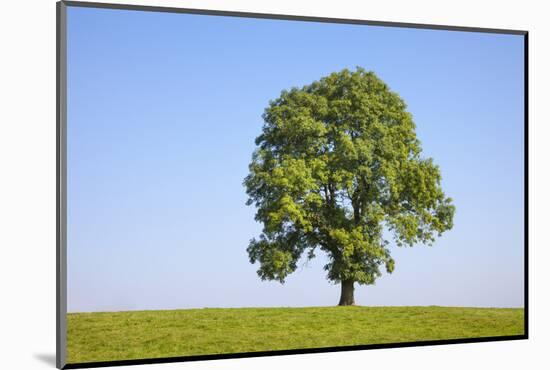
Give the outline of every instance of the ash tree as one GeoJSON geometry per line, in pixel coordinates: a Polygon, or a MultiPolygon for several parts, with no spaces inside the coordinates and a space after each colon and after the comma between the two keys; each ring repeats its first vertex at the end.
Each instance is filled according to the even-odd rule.
{"type": "Polygon", "coordinates": [[[354,305],[354,284],[373,285],[383,269],[391,274],[395,264],[388,247],[391,238],[399,246],[412,246],[416,244],[432,244],[436,237],[452,227],[455,208],[440,186],[440,171],[431,158],[422,158],[420,144],[415,132],[415,125],[404,101],[373,73],[358,67],[354,72],[344,69],[303,87],[284,90],[278,98],[270,102],[263,115],[264,123],[261,135],[256,138],[256,146],[244,184],[249,197],[247,204],[257,207],[256,220],[263,224],[263,233],[251,240],[247,250],[251,264],[259,262],[258,274],[262,280],[276,280],[282,283],[296,268],[301,257],[314,258],[317,249],[325,251],[329,262],[324,266],[329,281],[342,284],[339,305],[354,305]]]}

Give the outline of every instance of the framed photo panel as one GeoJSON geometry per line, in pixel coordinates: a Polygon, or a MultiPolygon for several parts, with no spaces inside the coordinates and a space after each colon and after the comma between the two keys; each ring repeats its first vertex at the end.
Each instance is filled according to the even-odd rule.
{"type": "Polygon", "coordinates": [[[528,339],[527,130],[527,31],[328,18],[64,1],[57,4],[58,215],[57,220],[57,367],[74,368],[490,341],[528,339]]]}

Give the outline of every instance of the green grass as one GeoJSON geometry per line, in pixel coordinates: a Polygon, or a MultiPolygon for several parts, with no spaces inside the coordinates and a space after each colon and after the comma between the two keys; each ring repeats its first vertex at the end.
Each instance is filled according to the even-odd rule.
{"type": "Polygon", "coordinates": [[[449,339],[477,338],[481,337],[523,335],[524,309],[467,308],[441,307],[355,307],[266,308],[194,309],[183,310],[86,313],[68,313],[68,362],[72,363],[227,353],[344,346],[449,339]]]}

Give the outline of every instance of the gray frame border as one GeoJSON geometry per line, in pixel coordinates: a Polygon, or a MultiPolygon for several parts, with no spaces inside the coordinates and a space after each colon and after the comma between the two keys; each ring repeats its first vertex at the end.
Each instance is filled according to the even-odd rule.
{"type": "Polygon", "coordinates": [[[262,13],[153,6],[60,0],[56,4],[56,126],[57,130],[56,145],[56,320],[56,367],[60,369],[83,368],[196,361],[237,358],[348,351],[387,348],[395,348],[502,341],[529,339],[529,298],[528,241],[529,237],[528,218],[528,176],[529,172],[528,159],[528,120],[529,108],[528,89],[529,83],[528,30],[520,30],[470,27],[380,21],[262,13]],[[320,348],[206,355],[93,362],[85,363],[67,363],[67,10],[67,6],[105,9],[176,13],[247,18],[361,25],[389,27],[515,35],[523,36],[524,42],[524,226],[524,335],[519,335],[411,342],[320,348]]]}
{"type": "Polygon", "coordinates": [[[87,2],[67,0],[61,0],[66,6],[108,9],[175,13],[195,14],[200,15],[221,16],[262,19],[303,21],[308,22],[364,25],[399,28],[409,28],[435,30],[455,31],[520,35],[525,35],[529,32],[524,30],[472,27],[464,26],[442,25],[385,21],[366,20],[345,18],[334,18],[314,16],[307,16],[283,14],[246,12],[189,8],[138,5],[94,2],[87,2]]]}
{"type": "Polygon", "coordinates": [[[56,195],[57,199],[56,206],[56,313],[56,367],[61,369],[66,365],[67,353],[67,190],[67,138],[66,134],[67,130],[67,8],[65,3],[59,1],[56,5],[56,35],[57,39],[56,50],[56,126],[57,130],[56,151],[56,195]]]}

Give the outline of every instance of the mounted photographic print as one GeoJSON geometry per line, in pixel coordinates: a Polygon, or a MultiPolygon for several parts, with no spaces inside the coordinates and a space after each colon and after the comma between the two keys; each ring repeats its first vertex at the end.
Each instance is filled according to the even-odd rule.
{"type": "Polygon", "coordinates": [[[57,367],[69,368],[488,341],[527,338],[527,32],[323,18],[75,2],[58,2],[58,306],[57,367]]]}

